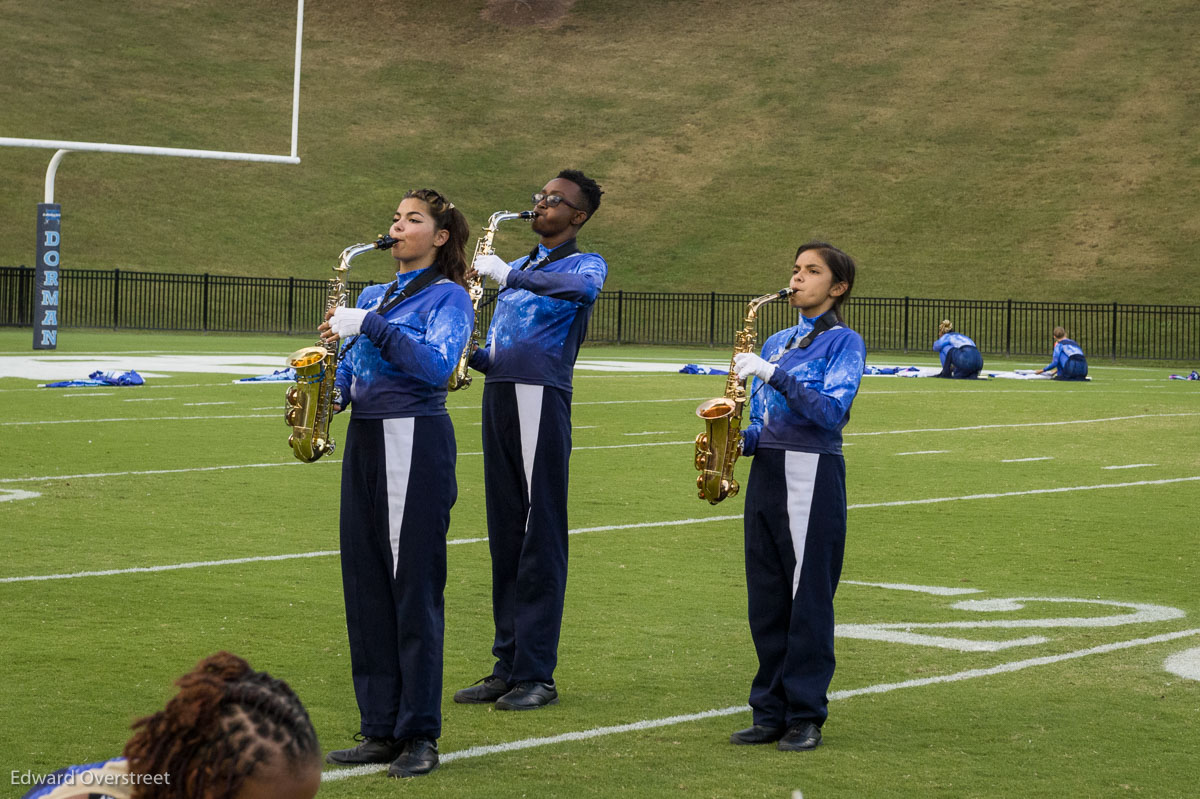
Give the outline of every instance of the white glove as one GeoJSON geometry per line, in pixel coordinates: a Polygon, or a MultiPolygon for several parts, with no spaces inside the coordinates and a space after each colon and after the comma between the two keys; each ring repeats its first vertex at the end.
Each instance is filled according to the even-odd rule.
{"type": "Polygon", "coordinates": [[[503,259],[494,255],[482,255],[474,261],[473,267],[478,274],[484,277],[492,279],[502,287],[506,285],[507,278],[512,270],[503,259]]]}
{"type": "Polygon", "coordinates": [[[746,380],[749,376],[754,376],[764,381],[769,381],[777,367],[754,353],[747,352],[734,355],[734,367],[739,379],[746,380]]]}
{"type": "Polygon", "coordinates": [[[360,333],[362,322],[368,311],[364,309],[339,307],[330,319],[330,329],[340,340],[360,333]]]}

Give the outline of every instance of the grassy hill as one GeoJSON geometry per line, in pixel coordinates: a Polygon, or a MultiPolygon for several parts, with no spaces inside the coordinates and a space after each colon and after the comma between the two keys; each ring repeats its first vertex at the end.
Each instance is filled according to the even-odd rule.
{"type": "MultiPolygon", "coordinates": [[[[56,199],[63,205],[65,266],[284,276],[325,276],[341,248],[382,233],[403,190],[430,184],[457,201],[477,230],[493,210],[526,208],[528,195],[563,166],[582,167],[605,185],[604,204],[580,242],[610,259],[609,289],[754,292],[781,285],[798,242],[825,237],[859,258],[861,295],[1200,303],[1200,7],[1192,0],[1100,0],[1096,2],[853,2],[590,0],[444,0],[429,7],[372,0],[343,0],[306,9],[298,167],[85,153],[67,155],[58,173],[56,199]],[[530,25],[531,14],[557,8],[566,15],[530,25]]],[[[0,135],[287,153],[295,6],[290,0],[32,3],[0,0],[0,135]]],[[[0,147],[0,264],[32,263],[34,215],[51,151],[0,147]]],[[[510,226],[497,239],[500,254],[515,258],[532,238],[510,226]]]]}

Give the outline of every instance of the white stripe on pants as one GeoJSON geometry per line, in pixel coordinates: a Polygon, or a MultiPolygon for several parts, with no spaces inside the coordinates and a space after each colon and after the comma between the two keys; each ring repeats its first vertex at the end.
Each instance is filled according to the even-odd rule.
{"type": "Polygon", "coordinates": [[[816,453],[793,451],[786,451],[785,456],[785,476],[787,488],[787,504],[789,527],[796,562],[792,584],[792,595],[794,599],[798,588],[802,569],[818,463],[820,456],[816,453]]]}
{"type": "Polygon", "coordinates": [[[389,536],[392,555],[392,571],[395,579],[398,569],[401,526],[403,522],[407,490],[412,464],[414,417],[383,419],[385,458],[388,494],[389,536]]]}

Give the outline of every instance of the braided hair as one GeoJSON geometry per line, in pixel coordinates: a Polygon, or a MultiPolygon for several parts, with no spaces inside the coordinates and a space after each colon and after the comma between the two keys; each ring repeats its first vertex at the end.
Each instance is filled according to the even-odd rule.
{"type": "Polygon", "coordinates": [[[423,201],[428,207],[438,230],[445,230],[450,234],[447,242],[439,248],[435,264],[435,268],[446,278],[462,286],[466,286],[465,274],[467,270],[466,245],[469,234],[469,226],[463,214],[451,202],[434,189],[417,189],[406,192],[402,199],[415,198],[423,201]]]}
{"type": "Polygon", "coordinates": [[[283,757],[290,766],[302,767],[318,761],[320,751],[316,735],[305,708],[287,683],[252,669],[245,660],[227,652],[219,652],[199,662],[195,668],[175,681],[181,690],[162,710],[133,723],[135,733],[123,750],[132,774],[169,775],[166,784],[156,784],[151,780],[137,784],[134,795],[138,799],[222,799],[235,796],[258,767],[283,757]]]}

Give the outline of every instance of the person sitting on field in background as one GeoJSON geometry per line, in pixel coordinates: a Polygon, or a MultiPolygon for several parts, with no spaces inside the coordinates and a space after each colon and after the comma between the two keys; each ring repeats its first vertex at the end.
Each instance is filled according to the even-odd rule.
{"type": "Polygon", "coordinates": [[[947,319],[941,322],[938,329],[939,337],[933,344],[933,348],[939,355],[942,365],[942,371],[935,377],[962,379],[977,378],[983,367],[982,356],[975,344],[970,338],[960,333],[954,332],[952,322],[947,319]]]}
{"type": "Polygon", "coordinates": [[[315,731],[301,701],[285,682],[252,669],[244,659],[225,651],[204,659],[175,682],[181,689],[165,708],[132,724],[135,733],[125,745],[123,757],[63,769],[43,778],[23,799],[250,799],[313,799],[321,784],[320,749],[315,731]]]}
{"type": "Polygon", "coordinates": [[[1056,326],[1053,331],[1054,346],[1051,363],[1042,369],[1037,370],[1035,374],[1042,374],[1053,371],[1057,372],[1051,377],[1058,380],[1083,380],[1087,378],[1088,370],[1086,359],[1078,343],[1071,339],[1067,338],[1065,329],[1060,326],[1056,326]]]}

